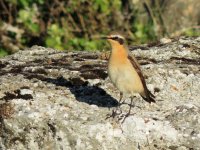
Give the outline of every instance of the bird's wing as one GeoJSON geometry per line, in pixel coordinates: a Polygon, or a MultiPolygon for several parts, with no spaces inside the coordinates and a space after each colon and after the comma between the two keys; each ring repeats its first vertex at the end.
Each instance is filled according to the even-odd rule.
{"type": "Polygon", "coordinates": [[[136,58],[129,53],[128,56],[128,58],[132,65],[134,67],[138,74],[140,78],[144,88],[144,92],[146,97],[144,97],[142,96],[144,100],[145,100],[150,103],[153,102],[155,102],[154,98],[156,97],[148,90],[148,89],[146,85],[146,83],[144,77],[137,61],[136,58]]]}

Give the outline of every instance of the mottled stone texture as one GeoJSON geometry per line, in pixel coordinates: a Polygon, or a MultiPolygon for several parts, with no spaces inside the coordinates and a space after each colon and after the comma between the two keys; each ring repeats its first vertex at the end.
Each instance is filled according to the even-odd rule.
{"type": "MultiPolygon", "coordinates": [[[[35,46],[7,57],[0,59],[0,149],[33,150],[41,149],[58,150],[81,150],[85,149],[90,150],[113,149],[120,150],[149,149],[153,150],[170,149],[175,150],[200,149],[200,42],[200,38],[186,38],[184,37],[175,39],[162,39],[161,42],[148,45],[136,46],[132,47],[133,52],[136,56],[140,63],[145,76],[148,88],[156,95],[157,104],[150,105],[142,100],[137,94],[134,100],[135,106],[132,110],[133,115],[125,119],[124,123],[121,123],[120,116],[114,119],[105,119],[107,114],[118,104],[119,92],[111,83],[107,76],[107,60],[105,56],[99,52],[63,52],[43,47],[35,46]]],[[[123,113],[127,112],[130,101],[128,96],[123,97],[127,103],[121,106],[123,113]]]]}

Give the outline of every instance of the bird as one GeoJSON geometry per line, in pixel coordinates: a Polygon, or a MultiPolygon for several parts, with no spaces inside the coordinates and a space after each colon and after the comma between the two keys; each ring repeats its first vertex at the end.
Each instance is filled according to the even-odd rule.
{"type": "Polygon", "coordinates": [[[124,94],[130,94],[131,96],[131,101],[129,110],[127,114],[128,115],[129,115],[131,111],[131,107],[133,104],[134,93],[139,93],[144,100],[149,103],[155,103],[155,97],[150,91],[147,87],[144,77],[139,64],[134,56],[129,50],[126,45],[125,39],[123,36],[116,34],[112,34],[110,35],[100,37],[103,39],[107,39],[111,46],[111,53],[108,62],[108,75],[111,81],[114,85],[120,92],[120,94],[119,105],[121,102],[124,94]]]}

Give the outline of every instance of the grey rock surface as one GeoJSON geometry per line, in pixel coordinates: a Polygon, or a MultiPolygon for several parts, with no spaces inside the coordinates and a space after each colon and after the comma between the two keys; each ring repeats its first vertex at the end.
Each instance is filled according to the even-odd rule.
{"type": "MultiPolygon", "coordinates": [[[[172,39],[167,42],[162,42],[150,45],[135,46],[131,48],[133,53],[139,61],[142,69],[145,76],[148,88],[155,94],[157,102],[151,105],[142,100],[140,96],[136,95],[135,100],[135,106],[132,110],[133,115],[128,116],[123,123],[118,118],[112,119],[113,118],[105,119],[107,114],[118,105],[119,92],[111,83],[107,76],[107,60],[102,58],[101,52],[62,52],[47,48],[36,46],[6,57],[0,59],[0,149],[17,150],[35,150],[39,149],[46,150],[112,150],[132,150],[136,149],[141,150],[166,150],[196,150],[200,149],[200,37],[194,38],[182,37],[178,39],[172,39]]],[[[121,106],[123,113],[127,112],[129,106],[126,104],[121,106]]],[[[124,97],[127,103],[131,103],[128,95],[124,97]]]]}

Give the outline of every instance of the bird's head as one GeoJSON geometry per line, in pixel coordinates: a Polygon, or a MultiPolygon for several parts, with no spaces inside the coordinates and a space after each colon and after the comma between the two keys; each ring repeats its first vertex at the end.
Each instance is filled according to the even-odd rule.
{"type": "Polygon", "coordinates": [[[125,38],[123,36],[115,34],[116,35],[111,35],[102,37],[102,39],[107,39],[110,43],[112,45],[123,45],[125,42],[125,38]]]}

